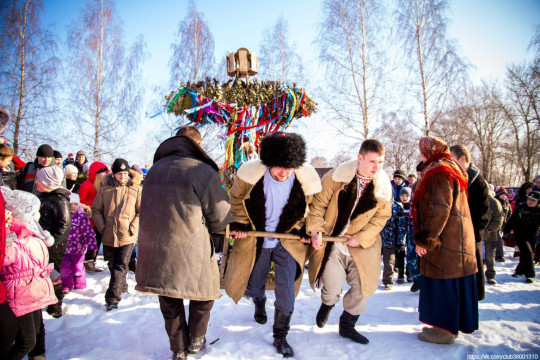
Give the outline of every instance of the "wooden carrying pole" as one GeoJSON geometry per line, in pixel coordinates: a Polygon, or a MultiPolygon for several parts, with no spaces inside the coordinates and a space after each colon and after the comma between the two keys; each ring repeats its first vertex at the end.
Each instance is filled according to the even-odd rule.
{"type": "MultiPolygon", "coordinates": [[[[246,235],[249,237],[263,237],[283,239],[287,239],[300,240],[302,236],[293,234],[283,233],[278,233],[258,231],[245,231],[246,235]]],[[[325,242],[345,242],[349,239],[343,236],[341,237],[323,236],[319,235],[319,239],[325,242]]],[[[218,233],[219,234],[223,234],[227,239],[230,234],[228,227],[227,226],[227,231],[218,233]]]]}

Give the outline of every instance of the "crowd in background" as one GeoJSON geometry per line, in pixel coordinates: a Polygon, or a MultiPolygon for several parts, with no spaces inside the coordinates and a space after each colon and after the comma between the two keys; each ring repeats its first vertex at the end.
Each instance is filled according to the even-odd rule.
{"type": "MultiPolygon", "coordinates": [[[[129,269],[135,271],[137,242],[142,190],[147,170],[118,157],[110,166],[98,161],[90,163],[83,149],[65,158],[48,144],[39,145],[34,160],[26,163],[17,158],[8,144],[0,144],[0,165],[3,200],[0,209],[0,227],[2,242],[0,250],[0,324],[0,353],[10,359],[20,359],[28,354],[30,359],[45,359],[45,331],[41,311],[44,307],[53,318],[61,317],[63,297],[72,291],[86,288],[86,273],[104,271],[95,265],[100,247],[110,272],[110,283],[105,295],[106,311],[115,310],[127,289],[126,276],[129,269]]],[[[455,197],[453,205],[460,201],[468,201],[476,245],[474,271],[463,269],[465,288],[475,286],[479,301],[484,298],[484,280],[490,285],[496,285],[495,261],[504,262],[503,245],[515,247],[514,256],[521,257],[513,276],[523,276],[529,284],[535,279],[535,263],[539,263],[540,247],[538,232],[540,217],[540,174],[531,182],[524,183],[516,193],[502,186],[488,185],[470,159],[470,153],[462,146],[455,146],[440,152],[451,154],[453,161],[440,156],[442,169],[425,169],[429,155],[417,167],[417,174],[408,174],[398,169],[393,174],[392,185],[391,215],[381,231],[383,272],[382,281],[385,290],[391,290],[397,272],[397,284],[412,283],[411,292],[428,291],[429,287],[445,292],[420,273],[429,273],[421,259],[433,244],[429,234],[415,234],[415,209],[422,209],[422,204],[415,205],[415,195],[430,188],[421,178],[431,171],[436,175],[439,170],[457,177],[462,181],[457,188],[468,196],[455,197]]],[[[467,325],[473,332],[478,325],[472,323],[467,325]]],[[[9,116],[1,113],[3,122],[9,116]]]]}

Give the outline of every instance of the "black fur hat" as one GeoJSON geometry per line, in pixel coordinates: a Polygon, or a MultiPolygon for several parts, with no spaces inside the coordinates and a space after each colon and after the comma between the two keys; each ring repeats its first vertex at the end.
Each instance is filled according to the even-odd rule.
{"type": "Polygon", "coordinates": [[[262,140],[260,148],[260,158],[263,164],[269,167],[298,168],[304,164],[306,160],[306,145],[303,139],[300,135],[293,133],[276,132],[265,136],[262,140]]]}

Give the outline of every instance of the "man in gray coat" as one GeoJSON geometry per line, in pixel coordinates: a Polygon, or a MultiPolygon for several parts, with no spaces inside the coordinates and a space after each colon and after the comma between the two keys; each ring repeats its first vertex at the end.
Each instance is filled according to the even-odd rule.
{"type": "Polygon", "coordinates": [[[144,293],[158,294],[160,306],[174,359],[187,359],[187,353],[196,354],[206,345],[205,336],[214,300],[220,297],[220,283],[218,267],[210,234],[224,230],[230,219],[228,197],[219,180],[218,168],[201,147],[201,135],[195,127],[185,126],[178,131],[177,135],[164,141],[158,148],[154,157],[154,164],[147,173],[143,189],[140,210],[138,254],[138,262],[136,270],[137,290],[144,293]],[[183,299],[189,299],[189,320],[186,321],[183,299]]]}

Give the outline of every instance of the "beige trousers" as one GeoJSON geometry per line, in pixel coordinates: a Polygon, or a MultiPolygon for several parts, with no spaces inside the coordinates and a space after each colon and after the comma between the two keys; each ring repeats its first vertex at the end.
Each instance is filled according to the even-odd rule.
{"type": "Polygon", "coordinates": [[[343,309],[352,315],[359,315],[365,312],[368,297],[362,297],[361,280],[352,256],[347,256],[333,249],[330,254],[321,278],[323,285],[321,293],[321,299],[324,304],[331,306],[338,302],[344,285],[346,281],[350,288],[343,297],[343,309]]]}

